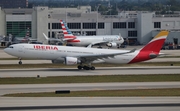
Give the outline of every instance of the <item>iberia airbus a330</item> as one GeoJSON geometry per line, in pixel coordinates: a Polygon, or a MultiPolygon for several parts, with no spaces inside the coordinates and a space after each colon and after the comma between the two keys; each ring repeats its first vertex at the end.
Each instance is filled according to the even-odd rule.
{"type": "Polygon", "coordinates": [[[61,61],[63,63],[67,65],[75,65],[80,64],[77,66],[79,70],[82,69],[89,70],[89,69],[93,70],[96,68],[90,64],[95,63],[111,63],[124,64],[128,64],[135,63],[152,59],[157,57],[160,53],[160,51],[167,37],[169,32],[167,31],[161,31],[146,45],[140,49],[138,50],[132,49],[134,50],[122,50],[104,49],[90,48],[80,47],[60,46],[51,45],[35,44],[19,44],[11,45],[3,50],[5,51],[5,52],[13,56],[20,58],[19,64],[22,64],[21,59],[22,58],[40,59],[47,60],[61,61]]]}

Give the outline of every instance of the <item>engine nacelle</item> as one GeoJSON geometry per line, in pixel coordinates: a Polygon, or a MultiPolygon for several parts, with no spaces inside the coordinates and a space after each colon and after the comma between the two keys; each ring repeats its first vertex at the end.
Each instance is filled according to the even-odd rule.
{"type": "Polygon", "coordinates": [[[61,60],[52,60],[52,63],[55,64],[59,64],[65,62],[61,60]]]}
{"type": "Polygon", "coordinates": [[[66,57],[65,60],[64,64],[65,63],[67,65],[75,65],[79,63],[80,61],[79,62],[78,58],[72,57],[66,57]]]}
{"type": "Polygon", "coordinates": [[[117,43],[111,42],[109,43],[107,43],[106,46],[111,47],[117,47],[117,43]]]}

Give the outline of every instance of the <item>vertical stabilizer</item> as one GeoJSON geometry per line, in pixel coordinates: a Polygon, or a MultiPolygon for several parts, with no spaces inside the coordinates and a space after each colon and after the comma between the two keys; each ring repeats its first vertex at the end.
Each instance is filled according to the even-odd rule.
{"type": "Polygon", "coordinates": [[[129,63],[134,63],[143,61],[152,59],[157,57],[158,55],[159,57],[159,53],[169,33],[168,31],[162,31],[158,33],[149,43],[139,50],[137,54],[129,63]]]}
{"type": "Polygon", "coordinates": [[[158,33],[148,44],[143,47],[140,51],[149,51],[159,53],[167,37],[169,33],[169,31],[162,31],[158,33]]]}
{"type": "Polygon", "coordinates": [[[62,28],[64,36],[64,38],[71,38],[75,39],[77,37],[75,36],[74,36],[67,26],[67,24],[62,20],[60,20],[60,21],[62,28]]]}

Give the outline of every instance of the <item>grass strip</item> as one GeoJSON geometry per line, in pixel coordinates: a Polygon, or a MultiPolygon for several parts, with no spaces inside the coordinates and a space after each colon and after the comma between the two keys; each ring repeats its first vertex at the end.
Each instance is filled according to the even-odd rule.
{"type": "Polygon", "coordinates": [[[152,96],[180,96],[180,88],[174,88],[170,89],[168,88],[166,89],[143,89],[127,90],[102,90],[86,91],[72,91],[68,94],[55,94],[55,92],[50,92],[34,93],[22,93],[10,94],[6,94],[2,96],[15,97],[124,97],[141,96],[145,97],[152,96]]]}
{"type": "MultiPolygon", "coordinates": [[[[142,63],[128,64],[111,64],[107,63],[97,64],[92,64],[96,67],[129,67],[133,66],[131,67],[135,66],[133,67],[138,66],[171,66],[173,63],[173,66],[180,66],[180,62],[140,62],[142,63]]],[[[48,63],[46,64],[25,64],[21,65],[17,64],[0,64],[0,69],[5,69],[20,68],[76,68],[77,66],[78,65],[72,66],[68,66],[64,64],[50,64],[52,63],[48,64],[48,63]]]]}
{"type": "Polygon", "coordinates": [[[159,75],[153,74],[155,75],[106,75],[88,76],[65,76],[47,77],[42,77],[38,78],[34,77],[24,77],[6,78],[0,78],[0,84],[41,84],[58,83],[96,83],[113,82],[159,82],[176,81],[180,81],[180,74],[157,74],[159,75]]]}

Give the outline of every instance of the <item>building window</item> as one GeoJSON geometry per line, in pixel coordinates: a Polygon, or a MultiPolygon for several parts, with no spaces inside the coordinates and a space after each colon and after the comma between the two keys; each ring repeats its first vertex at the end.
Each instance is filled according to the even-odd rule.
{"type": "Polygon", "coordinates": [[[126,22],[113,22],[113,26],[114,30],[116,28],[126,28],[126,22]]]}
{"type": "Polygon", "coordinates": [[[135,22],[128,22],[128,28],[135,28],[135,22]]]}
{"type": "Polygon", "coordinates": [[[50,29],[50,23],[48,23],[48,29],[50,29]]]}
{"type": "Polygon", "coordinates": [[[86,31],[86,35],[88,36],[89,34],[89,36],[92,35],[96,35],[96,31],[86,31]]]}
{"type": "Polygon", "coordinates": [[[31,36],[31,21],[26,22],[22,21],[14,22],[15,21],[11,22],[7,22],[6,24],[7,30],[7,35],[12,34],[13,36],[20,37],[25,37],[27,35],[27,31],[30,38],[31,36]]]}
{"type": "Polygon", "coordinates": [[[62,29],[61,23],[52,23],[52,29],[62,29]]]}
{"type": "Polygon", "coordinates": [[[104,29],[104,24],[105,23],[102,22],[98,23],[98,29],[104,29]]]}
{"type": "Polygon", "coordinates": [[[96,29],[96,23],[83,23],[83,29],[96,29]]]}
{"type": "Polygon", "coordinates": [[[78,36],[82,35],[81,34],[81,32],[79,31],[72,31],[73,35],[78,36]]]}
{"type": "Polygon", "coordinates": [[[52,32],[52,38],[55,38],[55,32],[52,32]]]}
{"type": "Polygon", "coordinates": [[[128,37],[137,37],[137,31],[128,31],[128,37]]]}
{"type": "Polygon", "coordinates": [[[71,29],[81,29],[81,23],[67,23],[68,28],[71,29]]]}
{"type": "Polygon", "coordinates": [[[161,22],[154,22],[154,28],[161,28],[161,22]]]}
{"type": "Polygon", "coordinates": [[[48,32],[48,37],[50,37],[50,32],[48,32]]]}
{"type": "Polygon", "coordinates": [[[0,7],[7,8],[24,8],[28,6],[27,2],[28,4],[27,0],[0,0],[0,7]]]}

